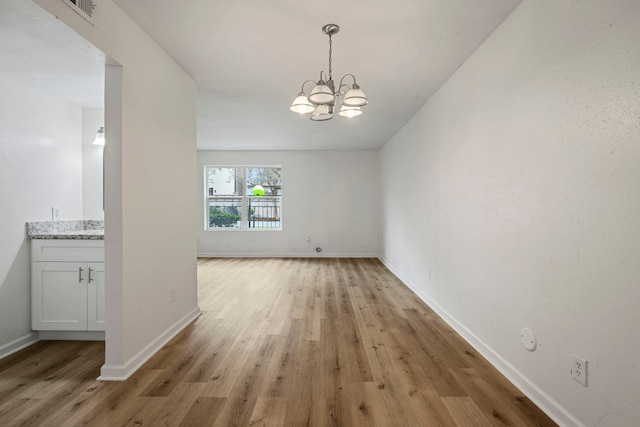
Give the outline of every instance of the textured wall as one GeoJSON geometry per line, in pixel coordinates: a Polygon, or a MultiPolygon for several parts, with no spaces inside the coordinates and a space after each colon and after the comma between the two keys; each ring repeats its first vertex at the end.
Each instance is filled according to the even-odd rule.
{"type": "Polygon", "coordinates": [[[525,1],[495,32],[420,111],[381,151],[383,210],[382,252],[387,263],[484,351],[563,422],[593,426],[640,426],[640,367],[636,359],[640,349],[639,331],[640,271],[640,81],[640,3],[628,0],[606,1],[525,1]],[[569,376],[570,353],[582,354],[589,362],[589,382],[586,388],[569,376]],[[527,352],[520,343],[519,332],[524,325],[531,328],[540,342],[536,352],[527,352]]]}

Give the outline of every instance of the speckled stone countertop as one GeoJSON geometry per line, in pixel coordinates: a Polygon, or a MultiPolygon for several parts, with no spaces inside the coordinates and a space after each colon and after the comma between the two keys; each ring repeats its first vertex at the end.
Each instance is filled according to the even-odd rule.
{"type": "Polygon", "coordinates": [[[67,239],[76,240],[80,239],[89,240],[104,240],[104,221],[100,220],[75,220],[73,221],[56,221],[34,222],[27,222],[27,236],[31,239],[67,239]]]}

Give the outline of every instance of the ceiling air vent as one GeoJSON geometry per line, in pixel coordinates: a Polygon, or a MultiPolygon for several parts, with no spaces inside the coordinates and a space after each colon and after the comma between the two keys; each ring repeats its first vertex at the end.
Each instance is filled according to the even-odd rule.
{"type": "Polygon", "coordinates": [[[91,22],[91,19],[95,5],[93,0],[60,0],[66,4],[82,17],[89,22],[91,22]]]}

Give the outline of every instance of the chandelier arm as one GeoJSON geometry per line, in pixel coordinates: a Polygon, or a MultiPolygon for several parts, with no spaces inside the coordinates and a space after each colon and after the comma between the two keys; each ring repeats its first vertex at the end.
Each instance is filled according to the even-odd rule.
{"type": "Polygon", "coordinates": [[[336,92],[340,95],[344,94],[348,90],[350,89],[350,86],[346,84],[341,84],[338,88],[338,92],[336,92]],[[347,90],[346,89],[343,93],[343,88],[344,86],[347,90]]]}
{"type": "Polygon", "coordinates": [[[353,79],[353,84],[356,84],[356,79],[354,75],[352,74],[346,74],[341,78],[340,83],[338,87],[341,89],[343,85],[349,87],[350,89],[350,86],[345,84],[343,84],[344,79],[349,76],[353,79]]]}
{"type": "Polygon", "coordinates": [[[317,83],[313,80],[307,80],[304,82],[303,83],[301,87],[301,92],[304,92],[304,87],[307,83],[311,82],[311,83],[315,84],[317,83]]]}

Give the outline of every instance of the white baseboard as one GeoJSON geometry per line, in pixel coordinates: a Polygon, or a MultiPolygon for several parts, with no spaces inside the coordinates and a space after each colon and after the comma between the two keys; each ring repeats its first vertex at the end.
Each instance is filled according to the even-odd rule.
{"type": "Polygon", "coordinates": [[[378,257],[385,267],[390,271],[422,300],[428,306],[496,368],[516,387],[560,426],[573,427],[586,427],[582,423],[550,396],[512,366],[508,361],[503,358],[490,347],[484,343],[462,324],[460,323],[416,286],[404,277],[390,264],[382,257],[378,257]]]}
{"type": "Polygon", "coordinates": [[[35,332],[31,332],[24,336],[2,345],[0,345],[0,360],[33,344],[39,341],[38,334],[35,332]]]}
{"type": "Polygon", "coordinates": [[[322,253],[324,252],[302,253],[297,252],[295,253],[198,253],[198,258],[378,258],[378,255],[374,253],[322,253]]]}
{"type": "Polygon", "coordinates": [[[103,365],[101,369],[101,374],[97,379],[104,381],[123,381],[127,379],[134,373],[147,361],[154,355],[168,342],[193,321],[202,313],[197,306],[194,310],[186,315],[166,330],[129,360],[124,365],[103,365]]]}
{"type": "Polygon", "coordinates": [[[40,340],[66,340],[97,341],[105,341],[105,331],[39,331],[39,336],[40,340]]]}

